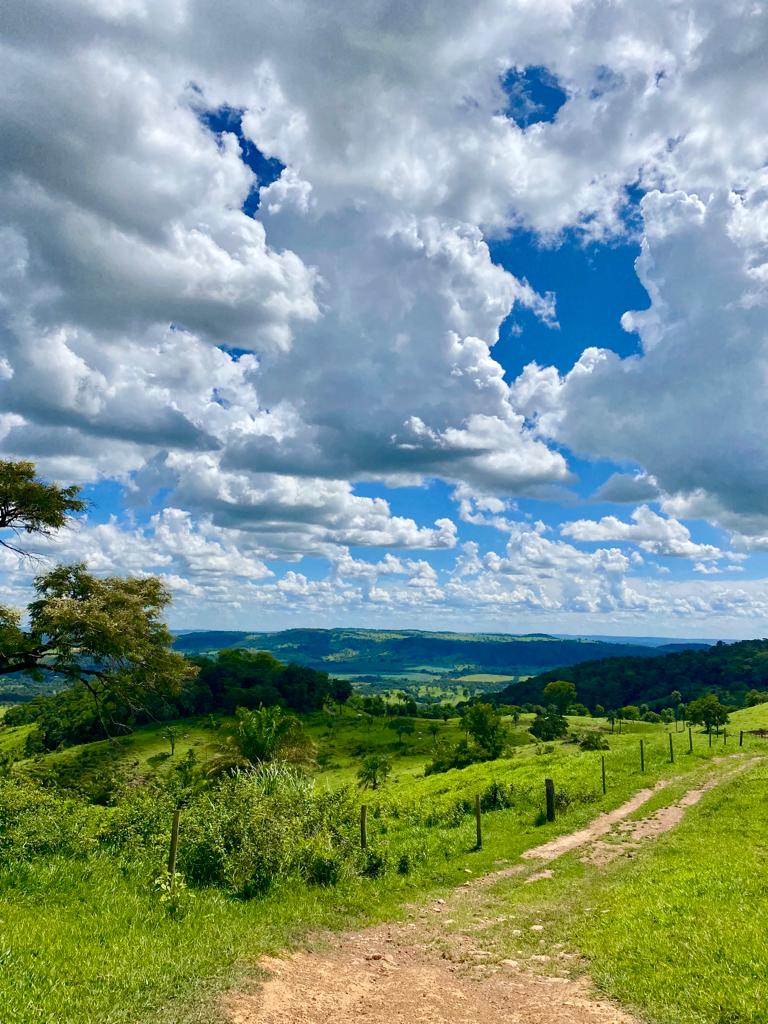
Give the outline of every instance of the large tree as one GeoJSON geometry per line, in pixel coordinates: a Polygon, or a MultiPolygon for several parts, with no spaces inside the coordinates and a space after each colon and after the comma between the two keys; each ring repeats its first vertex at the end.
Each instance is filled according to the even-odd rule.
{"type": "Polygon", "coordinates": [[[26,461],[0,461],[0,531],[6,531],[5,537],[0,533],[0,545],[22,555],[30,554],[18,542],[23,534],[50,536],[65,525],[72,514],[86,509],[86,502],[79,497],[79,490],[76,486],[62,487],[58,484],[45,482],[36,478],[34,463],[26,461]]]}
{"type": "Polygon", "coordinates": [[[84,564],[58,566],[34,580],[37,597],[28,607],[28,625],[22,629],[20,614],[15,610],[0,606],[0,675],[21,672],[52,672],[70,684],[81,682],[96,700],[109,695],[132,707],[144,704],[147,695],[177,694],[183,681],[197,671],[182,656],[171,650],[172,637],[160,616],[171,599],[169,593],[157,578],[97,578],[87,572],[84,564]]]}
{"type": "MultiPolygon", "coordinates": [[[[172,637],[161,618],[171,596],[157,578],[97,578],[88,572],[85,564],[60,565],[34,579],[35,599],[29,605],[24,626],[19,611],[0,605],[0,675],[19,673],[52,673],[68,684],[82,684],[99,706],[105,730],[110,709],[120,709],[117,713],[157,703],[157,699],[178,693],[184,680],[197,671],[183,657],[171,650],[172,637]]],[[[0,462],[0,528],[17,538],[23,533],[48,536],[66,524],[71,514],[86,508],[76,487],[63,487],[36,479],[34,464],[27,462],[0,462]]],[[[0,539],[2,545],[25,555],[15,542],[0,539]]]]}

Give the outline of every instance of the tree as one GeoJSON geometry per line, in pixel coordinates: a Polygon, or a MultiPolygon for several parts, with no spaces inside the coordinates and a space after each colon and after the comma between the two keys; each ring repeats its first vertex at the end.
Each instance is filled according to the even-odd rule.
{"type": "Polygon", "coordinates": [[[376,789],[385,782],[391,771],[391,763],[386,756],[379,754],[372,754],[365,757],[357,774],[358,783],[361,788],[367,788],[376,789]]]}
{"type": "Polygon", "coordinates": [[[492,705],[485,703],[477,703],[469,706],[464,710],[463,719],[464,728],[477,744],[489,758],[494,759],[501,756],[507,739],[506,730],[501,716],[492,705]]]}
{"type": "Polygon", "coordinates": [[[334,701],[340,706],[347,702],[352,695],[353,691],[352,684],[346,679],[331,678],[329,682],[331,695],[334,701]]]}
{"type": "MultiPolygon", "coordinates": [[[[8,530],[18,539],[23,534],[35,534],[48,537],[55,531],[64,527],[72,514],[86,510],[87,503],[79,497],[79,488],[75,486],[63,487],[36,479],[34,463],[26,461],[0,461],[0,530],[8,530]]],[[[25,557],[29,552],[7,539],[0,538],[0,545],[25,557]]]]}
{"type": "Polygon", "coordinates": [[[415,731],[415,724],[412,719],[401,717],[396,717],[387,723],[388,727],[397,733],[399,745],[404,746],[404,736],[411,736],[415,731]]]}
{"type": "Polygon", "coordinates": [[[254,709],[238,708],[235,715],[236,721],[231,737],[240,756],[251,766],[277,760],[288,761],[298,764],[311,762],[314,754],[314,746],[299,719],[278,706],[271,706],[254,709]]]}
{"type": "MultiPolygon", "coordinates": [[[[28,628],[22,629],[18,612],[0,606],[0,675],[21,672],[39,673],[43,671],[61,676],[68,685],[82,684],[98,707],[135,710],[179,694],[183,683],[195,675],[196,669],[179,654],[171,650],[172,637],[160,617],[171,597],[159,580],[151,577],[142,579],[110,577],[99,579],[89,574],[83,564],[58,567],[34,579],[37,597],[28,607],[28,628]]],[[[106,713],[101,721],[109,735],[106,713]]]]}
{"type": "Polygon", "coordinates": [[[174,757],[176,741],[179,735],[179,730],[175,727],[169,724],[163,731],[163,738],[169,742],[170,748],[170,755],[172,759],[174,757]]]}
{"type": "Polygon", "coordinates": [[[702,724],[709,730],[714,726],[718,728],[728,722],[730,709],[721,703],[718,697],[714,693],[689,702],[687,709],[688,720],[694,724],[702,724]]]}
{"type": "Polygon", "coordinates": [[[549,741],[564,737],[568,730],[568,722],[553,706],[542,713],[537,714],[529,730],[536,739],[543,741],[549,741]]]}
{"type": "MultiPolygon", "coordinates": [[[[158,579],[98,579],[87,572],[84,564],[59,566],[35,579],[36,599],[28,606],[28,625],[22,629],[19,611],[0,605],[0,676],[20,672],[38,674],[44,671],[62,677],[69,685],[82,684],[96,703],[104,730],[109,735],[106,719],[179,692],[182,683],[196,673],[186,660],[171,650],[172,637],[159,617],[171,598],[158,579]]],[[[65,487],[37,480],[33,462],[0,462],[0,528],[20,537],[23,533],[48,536],[65,525],[71,515],[87,508],[76,486],[65,487]]],[[[28,554],[16,544],[0,538],[2,545],[18,553],[28,554]]]]}
{"type": "Polygon", "coordinates": [[[438,722],[434,720],[431,720],[428,727],[430,733],[432,737],[434,747],[437,743],[437,738],[440,731],[440,727],[438,722]]]}
{"type": "Polygon", "coordinates": [[[577,694],[576,686],[571,682],[564,680],[556,680],[544,686],[543,695],[547,705],[552,705],[556,708],[560,715],[564,715],[575,701],[577,694]]]}

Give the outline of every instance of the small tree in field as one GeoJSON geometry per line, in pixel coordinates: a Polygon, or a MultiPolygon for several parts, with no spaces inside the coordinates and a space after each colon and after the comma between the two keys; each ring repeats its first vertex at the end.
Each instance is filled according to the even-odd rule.
{"type": "Polygon", "coordinates": [[[238,768],[249,768],[277,761],[285,761],[300,765],[312,763],[315,751],[314,745],[306,733],[301,722],[295,715],[286,712],[280,707],[276,705],[252,710],[237,707],[235,714],[236,721],[228,740],[228,745],[221,756],[210,762],[210,775],[238,768]]]}
{"type": "Polygon", "coordinates": [[[169,742],[170,748],[170,754],[171,758],[174,758],[176,741],[179,735],[179,730],[174,726],[167,726],[163,731],[163,738],[169,742]]]}
{"type": "Polygon", "coordinates": [[[388,722],[388,727],[397,733],[399,745],[404,748],[405,744],[404,736],[412,736],[415,731],[415,725],[412,719],[400,717],[397,717],[388,722]]]}
{"type": "Polygon", "coordinates": [[[433,746],[436,746],[437,742],[437,738],[439,734],[440,730],[439,723],[435,720],[431,720],[428,727],[430,733],[432,737],[433,746]]]}
{"type": "Polygon", "coordinates": [[[719,726],[727,724],[730,710],[727,706],[723,705],[715,694],[710,694],[689,703],[687,709],[687,717],[691,723],[704,725],[708,731],[714,726],[719,731],[719,726]]]}
{"type": "Polygon", "coordinates": [[[556,680],[546,685],[543,690],[544,702],[546,706],[554,705],[560,715],[565,715],[571,705],[575,702],[577,694],[576,686],[571,682],[564,680],[556,680]]]}
{"type": "Polygon", "coordinates": [[[507,731],[501,717],[492,705],[485,703],[477,703],[469,706],[464,710],[463,723],[467,732],[486,755],[492,759],[500,757],[503,751],[507,738],[507,731]]]}
{"type": "Polygon", "coordinates": [[[391,771],[391,763],[388,758],[380,754],[372,754],[365,757],[357,774],[358,784],[361,788],[369,788],[375,790],[384,784],[391,771]]]}
{"type": "Polygon", "coordinates": [[[541,713],[537,714],[529,730],[536,739],[543,741],[549,741],[561,738],[567,734],[568,728],[568,721],[553,706],[541,713]]]}

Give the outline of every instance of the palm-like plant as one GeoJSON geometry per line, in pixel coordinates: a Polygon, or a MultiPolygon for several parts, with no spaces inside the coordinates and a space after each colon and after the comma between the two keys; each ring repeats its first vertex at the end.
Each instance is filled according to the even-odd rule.
{"type": "Polygon", "coordinates": [[[240,768],[249,768],[277,761],[287,762],[297,765],[309,765],[314,759],[315,747],[299,719],[278,706],[261,706],[257,709],[236,708],[235,722],[227,737],[226,749],[209,764],[209,774],[215,774],[240,768]]]}

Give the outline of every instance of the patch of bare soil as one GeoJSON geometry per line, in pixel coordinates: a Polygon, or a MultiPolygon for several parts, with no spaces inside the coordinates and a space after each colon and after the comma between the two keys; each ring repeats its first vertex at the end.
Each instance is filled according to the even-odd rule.
{"type": "Polygon", "coordinates": [[[404,927],[376,927],[343,938],[331,949],[320,954],[303,952],[282,960],[261,961],[270,976],[258,993],[231,996],[226,1007],[230,1024],[424,1024],[558,1024],[639,1024],[638,1020],[608,1001],[594,996],[586,980],[572,980],[566,977],[538,975],[515,960],[493,961],[493,953],[472,947],[470,938],[459,936],[446,947],[425,929],[404,927]]]}
{"type": "MultiPolygon", "coordinates": [[[[524,960],[502,959],[491,950],[478,948],[478,938],[488,924],[509,919],[479,917],[479,913],[493,913],[493,905],[481,895],[487,885],[507,876],[524,875],[527,882],[553,877],[550,868],[530,870],[524,862],[464,884],[451,897],[414,910],[407,923],[380,926],[341,936],[327,936],[323,948],[260,961],[268,977],[256,991],[230,993],[223,1008],[229,1024],[479,1024],[640,1024],[639,1019],[595,993],[587,979],[569,977],[574,957],[557,946],[549,947],[543,934],[540,940],[541,953],[524,960]],[[451,908],[468,907],[476,912],[476,921],[460,930],[452,928],[451,908]]],[[[625,820],[673,779],[641,791],[614,811],[601,815],[586,828],[527,851],[522,858],[547,864],[580,847],[587,847],[586,861],[604,864],[603,838],[617,826],[615,847],[652,838],[673,827],[706,791],[735,773],[720,773],[672,804],[637,822],[625,820]]],[[[754,762],[753,758],[736,768],[739,772],[754,762]]],[[[530,930],[544,932],[544,925],[533,925],[530,930]]]]}
{"type": "MultiPolygon", "coordinates": [[[[581,862],[602,866],[622,856],[632,856],[642,845],[644,841],[652,840],[669,831],[681,822],[687,809],[697,804],[708,791],[754,764],[756,759],[752,758],[742,763],[732,771],[710,777],[700,787],[689,790],[677,801],[656,811],[647,817],[634,821],[622,821],[609,839],[594,841],[581,859],[581,862]]],[[[731,758],[713,759],[720,763],[731,758]]]]}

